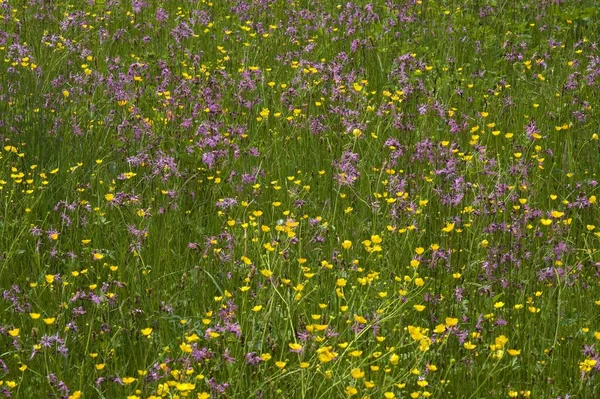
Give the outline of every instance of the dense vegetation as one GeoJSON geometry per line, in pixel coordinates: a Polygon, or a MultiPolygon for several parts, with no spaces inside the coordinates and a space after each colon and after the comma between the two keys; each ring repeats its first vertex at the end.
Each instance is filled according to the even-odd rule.
{"type": "Polygon", "coordinates": [[[157,1],[153,0],[0,0],[0,304],[0,396],[23,398],[367,398],[599,398],[600,286],[600,213],[598,193],[600,115],[600,8],[595,0],[381,0],[345,2],[290,0],[157,1]]]}

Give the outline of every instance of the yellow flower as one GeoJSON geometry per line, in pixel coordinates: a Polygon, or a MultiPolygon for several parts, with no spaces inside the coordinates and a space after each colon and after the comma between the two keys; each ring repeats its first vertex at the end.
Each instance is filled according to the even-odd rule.
{"type": "Polygon", "coordinates": [[[414,305],[413,308],[419,312],[422,312],[426,307],[427,306],[421,305],[414,305]]]}
{"type": "Polygon", "coordinates": [[[147,336],[148,336],[152,333],[153,329],[149,327],[150,328],[145,328],[141,330],[142,335],[147,336]]]}
{"type": "Polygon", "coordinates": [[[473,344],[469,341],[468,341],[464,343],[464,348],[468,350],[472,350],[476,348],[476,345],[473,344]]]}
{"type": "Polygon", "coordinates": [[[124,377],[122,380],[122,382],[126,385],[128,385],[132,383],[136,380],[134,377],[124,377]]]}
{"type": "Polygon", "coordinates": [[[410,325],[406,328],[411,336],[412,339],[416,341],[420,341],[428,337],[424,333],[423,335],[423,331],[420,327],[416,327],[414,326],[410,325]]]}
{"type": "Polygon", "coordinates": [[[358,391],[355,387],[351,386],[347,386],[345,391],[348,396],[352,396],[357,394],[358,392],[358,391]]]}
{"type": "Polygon", "coordinates": [[[104,255],[100,253],[97,253],[97,252],[93,254],[93,259],[96,260],[100,260],[104,258],[104,255]]]}
{"type": "Polygon", "coordinates": [[[446,318],[445,319],[445,323],[447,327],[452,327],[457,325],[458,323],[458,318],[454,318],[448,317],[446,318]]]}
{"type": "Polygon", "coordinates": [[[31,319],[35,320],[40,318],[42,316],[38,313],[31,313],[29,314],[31,318],[31,319]]]}
{"type": "Polygon", "coordinates": [[[242,262],[246,265],[248,265],[252,264],[252,260],[249,258],[245,256],[242,256],[241,258],[242,262]]]}
{"type": "Polygon", "coordinates": [[[506,352],[510,353],[508,354],[512,356],[517,356],[521,354],[521,350],[511,349],[510,349],[506,352]]]}
{"type": "Polygon", "coordinates": [[[186,343],[181,343],[179,347],[185,353],[191,353],[192,351],[192,346],[186,343]]]}
{"type": "Polygon", "coordinates": [[[107,202],[108,201],[113,201],[114,197],[114,194],[109,193],[104,196],[107,202]]]}
{"type": "Polygon", "coordinates": [[[344,240],[342,244],[342,247],[345,249],[350,249],[352,246],[352,241],[346,240],[344,240]]]}
{"type": "Polygon", "coordinates": [[[8,330],[9,335],[13,337],[15,337],[19,336],[20,330],[19,328],[13,328],[15,329],[8,330]]]}
{"type": "Polygon", "coordinates": [[[264,269],[260,271],[263,276],[268,278],[268,277],[272,276],[273,273],[269,270],[268,269],[264,269]]]}
{"type": "Polygon", "coordinates": [[[540,221],[542,225],[547,226],[551,225],[552,224],[552,220],[550,219],[541,219],[540,221]]]}
{"type": "Polygon", "coordinates": [[[270,114],[270,112],[268,108],[262,108],[261,112],[258,114],[263,118],[268,118],[268,117],[270,114]]]}
{"type": "Polygon", "coordinates": [[[501,335],[495,338],[495,348],[498,349],[502,349],[507,342],[508,342],[508,338],[506,336],[502,335],[501,335]]]}
{"type": "Polygon", "coordinates": [[[351,376],[355,379],[360,379],[364,377],[365,373],[360,368],[356,368],[352,370],[351,371],[351,376]]]}
{"type": "Polygon", "coordinates": [[[46,325],[50,325],[54,324],[54,323],[56,319],[52,317],[53,318],[45,318],[43,319],[44,323],[48,324],[46,325]]]}
{"type": "Polygon", "coordinates": [[[447,223],[445,227],[443,228],[442,229],[443,232],[447,232],[447,233],[452,231],[453,229],[454,231],[455,223],[447,223]]]}
{"type": "Polygon", "coordinates": [[[293,351],[299,351],[303,349],[302,345],[301,345],[297,343],[289,343],[289,348],[293,351]]]}
{"type": "Polygon", "coordinates": [[[190,383],[177,383],[176,385],[176,389],[179,391],[185,392],[187,391],[191,391],[195,389],[195,385],[190,383]]]}
{"type": "Polygon", "coordinates": [[[588,372],[590,371],[596,366],[597,362],[596,360],[588,358],[581,362],[579,364],[580,371],[584,372],[588,372]]]}

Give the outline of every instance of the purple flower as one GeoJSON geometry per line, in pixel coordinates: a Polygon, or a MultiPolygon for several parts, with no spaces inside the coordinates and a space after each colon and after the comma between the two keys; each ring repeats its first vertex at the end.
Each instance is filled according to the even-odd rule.
{"type": "Polygon", "coordinates": [[[358,163],[359,159],[359,155],[348,150],[342,154],[341,158],[333,163],[333,165],[337,170],[336,180],[340,186],[353,186],[356,180],[359,178],[360,174],[356,167],[358,163]]]}

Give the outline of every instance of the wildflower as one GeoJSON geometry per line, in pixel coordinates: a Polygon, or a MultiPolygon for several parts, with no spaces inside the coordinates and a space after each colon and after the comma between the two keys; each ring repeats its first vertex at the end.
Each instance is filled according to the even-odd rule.
{"type": "Polygon", "coordinates": [[[292,352],[299,353],[301,350],[302,352],[303,347],[302,345],[295,343],[290,343],[288,346],[292,352]]]}
{"type": "Polygon", "coordinates": [[[581,372],[585,373],[589,372],[596,366],[597,362],[597,360],[589,358],[588,358],[578,364],[581,372]]]}
{"type": "Polygon", "coordinates": [[[447,223],[445,227],[441,229],[443,230],[442,231],[447,233],[452,231],[453,229],[454,231],[455,223],[447,223]]]}
{"type": "Polygon", "coordinates": [[[365,373],[360,368],[356,368],[351,370],[351,374],[352,378],[356,379],[360,379],[364,377],[365,373]]]}
{"type": "Polygon", "coordinates": [[[443,324],[438,324],[433,331],[437,334],[441,334],[446,330],[446,326],[443,324]]]}
{"type": "Polygon", "coordinates": [[[456,326],[458,322],[458,318],[454,318],[448,317],[446,318],[445,319],[445,325],[448,327],[452,327],[456,326]]]}
{"type": "Polygon", "coordinates": [[[285,367],[287,363],[283,361],[278,361],[276,362],[275,363],[276,367],[280,368],[278,369],[283,369],[285,367]]]}
{"type": "Polygon", "coordinates": [[[144,336],[148,336],[152,333],[153,329],[151,328],[145,328],[141,330],[142,335],[144,336]]]}
{"type": "Polygon", "coordinates": [[[468,342],[465,342],[463,346],[464,346],[464,348],[468,350],[472,350],[476,348],[476,345],[472,344],[470,341],[466,341],[468,342]]]}
{"type": "Polygon", "coordinates": [[[424,334],[422,328],[409,325],[407,329],[413,340],[418,341],[420,341],[428,337],[424,334]]]}

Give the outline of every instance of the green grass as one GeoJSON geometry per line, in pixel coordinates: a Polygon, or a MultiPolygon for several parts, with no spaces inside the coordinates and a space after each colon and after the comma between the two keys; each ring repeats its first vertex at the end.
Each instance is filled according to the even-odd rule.
{"type": "Polygon", "coordinates": [[[599,395],[597,352],[600,327],[598,192],[599,124],[598,6],[592,1],[571,2],[521,1],[449,1],[322,3],[303,1],[149,2],[135,13],[130,2],[27,2],[0,0],[0,139],[0,283],[3,311],[0,317],[0,395],[27,398],[53,396],[69,398],[247,397],[496,398],[592,398],[599,395]],[[357,176],[352,184],[340,184],[344,174],[357,176]],[[169,16],[162,22],[157,18],[161,6],[169,16]],[[341,165],[350,152],[356,159],[341,165]]]}

